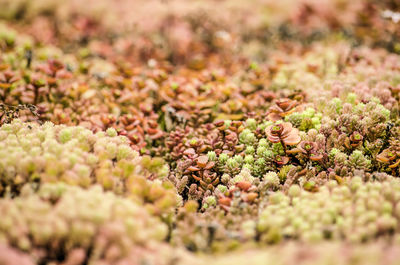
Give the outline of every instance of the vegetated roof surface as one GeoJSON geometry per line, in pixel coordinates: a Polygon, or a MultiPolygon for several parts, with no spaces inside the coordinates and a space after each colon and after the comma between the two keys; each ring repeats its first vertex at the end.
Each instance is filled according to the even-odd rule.
{"type": "Polygon", "coordinates": [[[96,265],[243,264],[321,265],[326,264],[400,264],[400,4],[393,0],[283,0],[279,1],[265,0],[95,0],[0,0],[0,264],[96,265]]]}

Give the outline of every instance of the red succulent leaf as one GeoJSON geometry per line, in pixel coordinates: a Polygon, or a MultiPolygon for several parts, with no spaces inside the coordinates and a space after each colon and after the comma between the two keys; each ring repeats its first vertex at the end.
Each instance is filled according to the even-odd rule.
{"type": "Polygon", "coordinates": [[[191,172],[195,172],[200,170],[200,168],[193,166],[191,166],[186,169],[189,170],[191,172]]]}
{"type": "Polygon", "coordinates": [[[237,183],[236,182],[236,186],[240,189],[244,191],[246,191],[250,188],[252,184],[250,182],[246,181],[241,181],[237,183]]]}
{"type": "Polygon", "coordinates": [[[310,156],[310,160],[315,161],[320,161],[323,157],[323,155],[319,154],[311,154],[310,156]]]}
{"type": "Polygon", "coordinates": [[[248,193],[242,194],[241,196],[242,200],[246,202],[251,203],[258,197],[258,194],[254,192],[250,192],[248,193]]]}
{"type": "Polygon", "coordinates": [[[191,156],[196,154],[195,150],[193,148],[189,148],[184,151],[184,155],[191,156]]]}
{"type": "Polygon", "coordinates": [[[206,155],[201,155],[203,156],[199,156],[197,159],[197,166],[201,168],[205,168],[207,166],[208,160],[208,156],[206,155]]]}
{"type": "Polygon", "coordinates": [[[389,168],[393,168],[391,169],[398,167],[400,163],[400,159],[398,159],[394,164],[390,165],[389,164],[389,168]]]}
{"type": "Polygon", "coordinates": [[[219,204],[222,205],[226,206],[230,206],[232,199],[228,197],[221,197],[218,201],[219,204]]]}
{"type": "Polygon", "coordinates": [[[215,164],[215,162],[211,161],[209,162],[208,162],[204,169],[208,170],[209,169],[213,168],[215,164]]]}
{"type": "Polygon", "coordinates": [[[384,163],[390,163],[388,162],[392,161],[397,158],[397,154],[389,149],[385,149],[385,150],[381,152],[381,153],[376,156],[377,161],[384,163]]]}
{"type": "Polygon", "coordinates": [[[289,161],[289,157],[283,156],[279,156],[279,155],[275,157],[275,162],[279,165],[284,165],[288,163],[289,161]]]}

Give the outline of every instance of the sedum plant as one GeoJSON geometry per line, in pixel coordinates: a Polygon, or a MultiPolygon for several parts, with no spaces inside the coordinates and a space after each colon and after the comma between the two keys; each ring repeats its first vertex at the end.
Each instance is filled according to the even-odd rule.
{"type": "Polygon", "coordinates": [[[399,195],[400,183],[398,178],[389,177],[382,181],[363,182],[361,177],[355,177],[339,186],[336,181],[331,181],[319,188],[317,192],[312,193],[297,185],[292,185],[286,194],[280,191],[275,192],[269,196],[267,205],[262,211],[259,218],[257,229],[261,234],[261,241],[268,243],[278,243],[286,238],[290,238],[306,242],[319,242],[323,240],[343,240],[349,242],[359,242],[374,241],[378,237],[400,239],[398,227],[399,221],[399,195]]]}
{"type": "Polygon", "coordinates": [[[28,184],[24,186],[20,197],[13,199],[8,198],[0,200],[0,211],[3,217],[0,222],[0,238],[7,245],[28,253],[37,263],[52,261],[59,261],[61,257],[68,258],[75,255],[76,264],[87,262],[116,262],[129,254],[130,249],[136,246],[143,246],[163,240],[167,234],[167,227],[157,218],[148,213],[146,209],[128,199],[122,198],[111,192],[105,192],[99,185],[93,186],[87,190],[62,183],[42,185],[38,191],[34,192],[28,184]]]}

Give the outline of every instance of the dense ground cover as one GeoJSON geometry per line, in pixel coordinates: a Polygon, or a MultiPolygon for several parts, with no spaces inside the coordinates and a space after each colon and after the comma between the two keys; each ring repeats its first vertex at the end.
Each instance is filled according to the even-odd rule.
{"type": "Polygon", "coordinates": [[[118,0],[77,1],[73,0],[0,0],[0,264],[317,264],[399,264],[400,252],[400,54],[400,5],[395,1],[353,0],[250,1],[118,0]]]}

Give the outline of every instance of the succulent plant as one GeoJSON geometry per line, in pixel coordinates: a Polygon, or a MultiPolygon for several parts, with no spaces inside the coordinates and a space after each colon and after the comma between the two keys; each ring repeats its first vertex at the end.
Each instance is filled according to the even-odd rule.
{"type": "Polygon", "coordinates": [[[285,154],[287,150],[287,145],[295,145],[299,143],[301,139],[299,135],[299,133],[298,129],[294,128],[293,128],[292,124],[291,124],[287,122],[283,122],[283,123],[274,124],[269,126],[265,129],[268,140],[272,142],[273,143],[281,143],[281,144],[284,149],[285,154]]]}
{"type": "Polygon", "coordinates": [[[396,159],[397,158],[397,154],[389,149],[386,149],[375,158],[380,162],[384,163],[388,163],[396,159]]]}
{"type": "Polygon", "coordinates": [[[318,152],[318,144],[314,142],[308,141],[301,141],[298,145],[296,150],[294,149],[291,150],[291,153],[300,152],[307,156],[311,161],[320,161],[323,157],[323,155],[319,153],[318,152]]]}
{"type": "Polygon", "coordinates": [[[0,144],[3,148],[0,156],[1,180],[1,196],[14,196],[18,195],[23,185],[28,183],[33,186],[51,182],[60,181],[73,185],[88,187],[97,183],[107,190],[111,190],[120,195],[125,194],[132,196],[137,200],[152,203],[153,212],[164,213],[173,211],[177,200],[174,188],[165,183],[152,183],[153,180],[163,181],[168,174],[168,168],[162,159],[145,156],[141,157],[138,153],[130,148],[128,139],[122,136],[117,136],[115,129],[110,129],[105,132],[94,134],[89,130],[79,127],[68,127],[60,125],[54,125],[48,122],[42,125],[24,123],[15,119],[12,123],[3,125],[0,129],[2,135],[0,144]]]}
{"type": "Polygon", "coordinates": [[[277,242],[286,237],[293,238],[308,242],[343,238],[345,240],[352,242],[370,241],[379,236],[397,234],[397,216],[393,207],[396,203],[396,191],[399,185],[398,179],[390,178],[382,182],[373,182],[363,183],[360,177],[355,177],[340,186],[334,181],[329,182],[314,193],[308,192],[295,185],[289,188],[288,196],[279,191],[269,196],[270,202],[260,215],[258,230],[262,233],[261,240],[265,242],[277,242]]]}
{"type": "Polygon", "coordinates": [[[282,99],[277,100],[274,106],[270,107],[268,116],[267,116],[269,120],[275,122],[289,115],[295,111],[296,111],[296,108],[294,108],[298,105],[298,101],[292,100],[288,98],[284,98],[282,99]]]}
{"type": "Polygon", "coordinates": [[[0,233],[6,244],[13,247],[29,253],[33,258],[39,262],[46,260],[58,260],[57,253],[64,253],[64,258],[79,253],[80,261],[88,260],[92,262],[97,262],[103,260],[109,262],[114,262],[128,255],[130,248],[137,246],[145,246],[152,241],[161,241],[167,236],[167,227],[156,218],[152,216],[143,208],[128,199],[121,198],[110,192],[104,192],[98,185],[86,190],[64,184],[45,184],[39,189],[38,193],[34,193],[29,186],[24,186],[22,196],[15,199],[1,199],[0,204],[0,211],[8,217],[2,220],[0,233]],[[19,226],[12,226],[14,222],[18,222],[19,226]]]}

